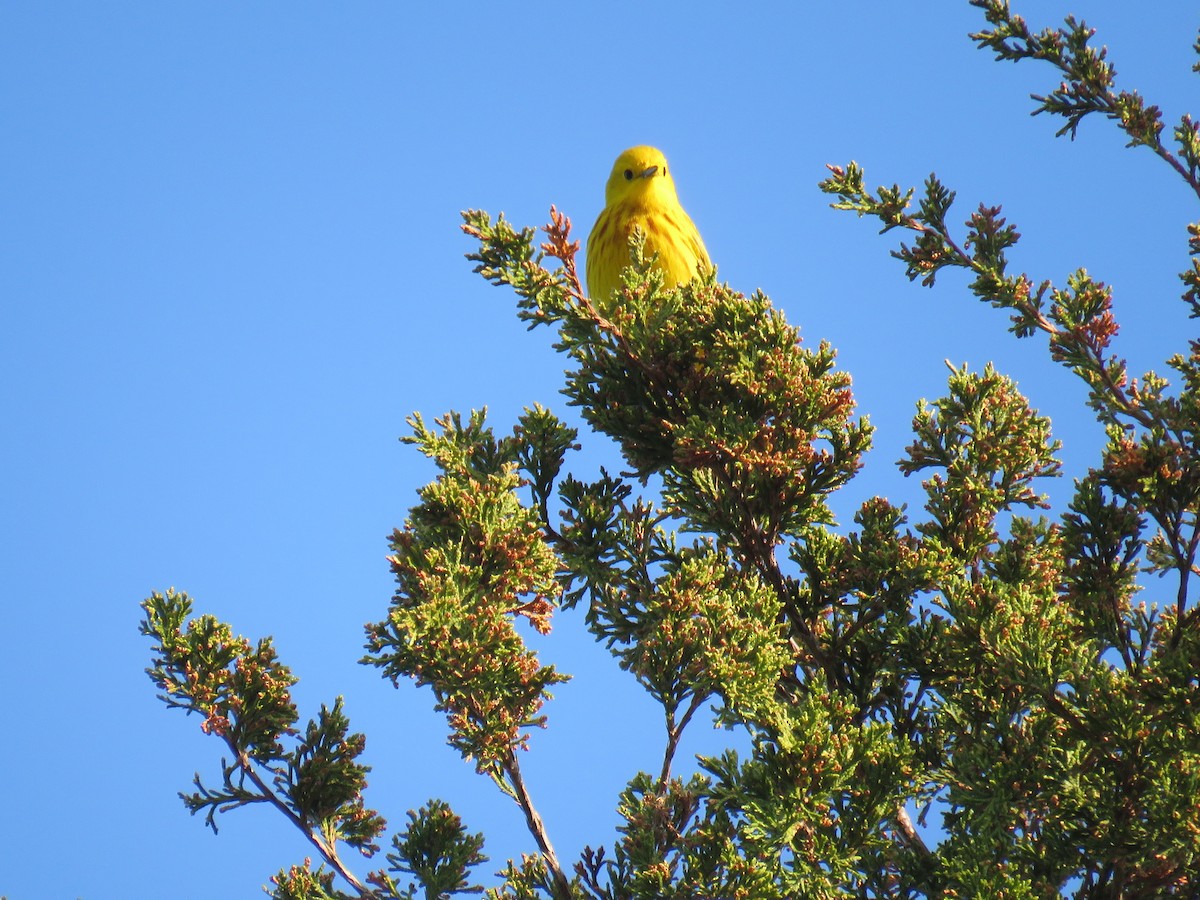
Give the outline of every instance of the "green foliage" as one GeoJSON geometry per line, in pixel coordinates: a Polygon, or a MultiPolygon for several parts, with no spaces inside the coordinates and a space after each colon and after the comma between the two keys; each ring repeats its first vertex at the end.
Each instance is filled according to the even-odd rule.
{"type": "MultiPolygon", "coordinates": [[[[885,710],[901,710],[910,733],[924,712],[920,703],[905,705],[907,677],[894,656],[908,643],[911,591],[929,587],[934,566],[911,537],[897,533],[904,517],[884,503],[872,502],[857,517],[864,531],[841,539],[831,533],[824,496],[854,474],[871,432],[866,422],[850,423],[851,397],[827,347],[810,354],[764,296],[747,298],[709,282],[665,292],[634,240],[622,303],[605,319],[577,287],[567,298],[558,290],[534,300],[521,293],[521,311],[535,322],[560,323],[560,347],[577,360],[566,389],[597,429],[614,436],[640,481],[653,473],[662,479],[664,511],[635,493],[634,484],[605,473],[590,485],[567,476],[559,489],[560,520],[542,523],[564,564],[559,574],[568,606],[587,601],[586,623],[664,707],[668,746],[660,776],[638,775],[618,807],[627,823],[610,857],[603,848],[586,853],[576,872],[588,890],[599,897],[834,896],[837,883],[876,884],[880,858],[895,851],[879,823],[896,821],[903,803],[921,792],[912,738],[894,734],[885,710]],[[706,697],[721,696],[720,720],[750,730],[757,753],[743,766],[732,755],[705,764],[711,773],[685,784],[669,773],[679,733],[706,697]],[[796,561],[813,573],[810,581],[782,570],[775,548],[790,536],[796,561]],[[681,530],[707,535],[690,546],[680,547],[681,530]]],[[[468,230],[489,247],[473,257],[490,279],[525,285],[530,249],[498,254],[503,245],[484,214],[467,214],[468,230]]],[[[1024,470],[1003,483],[1006,504],[1026,500],[1024,470]]],[[[558,217],[547,228],[549,248],[572,246],[565,222],[558,217]]]]}
{"type": "Polygon", "coordinates": [[[484,900],[533,900],[547,896],[558,896],[554,890],[554,880],[544,858],[539,855],[529,855],[523,854],[521,864],[517,865],[510,859],[500,874],[504,880],[502,887],[486,891],[484,900]]]}
{"type": "MultiPolygon", "coordinates": [[[[1162,129],[1161,112],[1155,105],[1148,106],[1136,92],[1114,91],[1116,71],[1106,58],[1106,48],[1093,48],[1089,42],[1095,31],[1073,16],[1067,16],[1064,28],[1049,28],[1037,33],[1030,31],[1023,18],[1011,13],[1007,0],[970,0],[971,5],[984,10],[986,19],[993,29],[970,35],[981,47],[992,50],[998,59],[1016,62],[1027,59],[1043,60],[1058,68],[1064,78],[1058,87],[1046,95],[1033,95],[1038,104],[1033,114],[1047,113],[1065,118],[1066,122],[1056,134],[1075,137],[1080,123],[1088,114],[1098,113],[1115,121],[1130,139],[1129,146],[1148,146],[1165,158],[1170,156],[1159,139],[1162,129]]],[[[1183,141],[1184,162],[1189,163],[1186,174],[1195,186],[1197,167],[1195,135],[1190,118],[1184,117],[1180,127],[1192,137],[1183,141]]]]}
{"type": "Polygon", "coordinates": [[[642,242],[635,238],[621,303],[606,321],[577,287],[568,289],[574,267],[568,222],[557,215],[547,229],[546,253],[565,262],[556,277],[529,278],[531,248],[513,241],[511,229],[502,219],[493,226],[485,212],[468,212],[464,230],[481,241],[482,251],[467,255],[486,278],[512,285],[519,293],[521,316],[535,324],[560,324],[559,348],[579,366],[567,375],[566,395],[595,429],[614,438],[637,475],[659,474],[664,481],[663,498],[695,530],[725,534],[756,530],[770,547],[778,537],[813,521],[830,521],[824,498],[856,473],[872,432],[866,421],[850,422],[853,403],[847,374],[833,371],[834,353],[826,344],[814,352],[801,348],[799,334],[761,293],[749,298],[709,281],[664,291],[661,276],[642,256],[642,242]],[[532,290],[528,282],[555,287],[532,290]]]}
{"type": "MultiPolygon", "coordinates": [[[[484,425],[483,413],[474,413],[466,424],[454,413],[439,421],[441,434],[428,430],[420,416],[412,416],[413,442],[439,465],[443,475],[421,490],[422,503],[412,510],[407,526],[393,533],[389,560],[399,586],[386,620],[368,627],[367,662],[379,667],[395,685],[404,676],[433,687],[439,711],[447,712],[452,732],[450,743],[481,770],[500,777],[515,748],[527,746],[526,728],[545,725],[538,713],[552,686],[568,679],[551,667],[540,666],[515,629],[514,618],[525,617],[540,631],[548,632],[558,562],[540,532],[536,510],[523,506],[518,498],[517,438],[498,442],[484,425]]],[[[525,456],[538,455],[527,446],[525,456]]]]}
{"type": "Polygon", "coordinates": [[[750,715],[772,704],[779,674],[791,660],[778,623],[779,602],[756,577],[739,573],[726,558],[704,548],[683,555],[655,581],[609,590],[592,608],[592,631],[609,645],[622,667],[632,672],[650,695],[663,705],[669,722],[683,706],[689,715],[715,694],[722,696],[731,714],[750,715]]]}
{"type": "MultiPolygon", "coordinates": [[[[367,627],[367,662],[391,681],[429,686],[449,725],[449,742],[516,803],[536,850],[504,865],[490,899],[1041,897],[1195,897],[1200,891],[1200,613],[1194,599],[1200,538],[1200,341],[1165,361],[1177,384],[1151,371],[1134,380],[1116,353],[1111,289],[1079,269],[1058,286],[1012,268],[1020,235],[995,206],[980,204],[957,230],[954,193],[932,174],[921,189],[867,188],[863,169],[851,162],[821,183],[835,205],[912,235],[894,251],[910,279],[931,287],[946,269],[967,271],[972,295],[1009,315],[1015,336],[1046,335],[1050,356],[1082,380],[1107,440],[1061,516],[1031,516],[1048,508],[1038,480],[1060,474],[1049,423],[994,366],[951,368],[945,396],[919,403],[901,472],[923,476],[924,510],[916,518],[879,496],[863,502],[848,529],[834,523],[827,498],[857,474],[872,434],[828,345],[811,348],[762,293],[746,297],[709,277],[669,290],[636,235],[614,305],[598,308],[581,288],[569,220],[554,209],[542,236],[476,210],[463,215],[477,273],[515,292],[521,320],[557,328],[556,348],[571,361],[563,391],[590,427],[615,441],[631,472],[580,477],[565,468],[579,434],[543,407],[531,408],[500,438],[479,413],[410,420],[412,443],[439,467],[390,543],[397,588],[384,619],[367,627]],[[521,621],[547,640],[556,608],[572,611],[662,708],[664,754],[620,793],[618,834],[569,865],[558,859],[517,761],[563,673],[540,663],[521,621]],[[742,732],[750,751],[697,759],[698,772],[674,774],[680,738],[708,704],[712,723],[742,732]]],[[[184,796],[189,809],[206,815],[267,801],[298,826],[325,862],[283,870],[272,879],[275,898],[441,898],[484,890],[472,883],[484,843],[437,799],[410,813],[382,868],[359,880],[337,855],[341,843],[371,854],[386,824],[362,803],[364,738],[350,733],[340,698],[301,731],[288,691],[295,681],[266,639],[253,646],[207,615],[193,618],[186,594],[150,597],[142,630],[157,642],[150,674],[167,705],[195,712],[231,752],[219,787],[184,796]]],[[[1168,140],[1159,109],[1115,85],[1115,71],[1081,20],[1035,33],[1001,0],[972,0],[990,27],[971,37],[1002,61],[1038,60],[1055,68],[1059,86],[1034,101],[1074,139],[1084,118],[1098,112],[1171,167],[1200,198],[1200,127],[1185,115],[1168,140]]],[[[1188,227],[1184,303],[1200,316],[1200,222],[1188,227]]]]}
{"type": "Polygon", "coordinates": [[[417,882],[411,883],[401,897],[417,897],[418,886],[422,887],[426,900],[442,900],[456,894],[481,894],[484,888],[468,884],[468,870],[488,860],[480,851],[484,841],[481,834],[468,834],[461,821],[443,801],[432,800],[418,811],[408,811],[409,825],[403,834],[396,835],[393,841],[394,852],[387,855],[391,871],[398,875],[409,874],[417,876],[417,882]]]}
{"type": "Polygon", "coordinates": [[[209,788],[195,775],[196,792],[180,795],[192,814],[204,811],[207,824],[217,832],[216,815],[253,803],[269,803],[300,829],[336,872],[295,868],[276,877],[279,897],[343,896],[329,892],[335,872],[358,884],[340,862],[336,848],[340,842],[369,856],[378,850],[375,840],[386,828],[385,820],[364,804],[362,794],[370,768],[356,761],[365,748],[365,736],[351,733],[339,697],[331,710],[323,706],[317,719],[308,723],[302,735],[293,726],[298,717],[288,689],[297,681],[277,660],[270,639],[260,640],[255,647],[209,615],[190,620],[192,601],[185,593],[153,593],[142,605],[145,615],[140,632],[155,641],[153,664],[147,671],[168,706],[203,715],[202,731],[221,738],[232,756],[222,762],[221,787],[209,788]]]}
{"type": "Polygon", "coordinates": [[[278,760],[284,753],[279,738],[290,731],[298,716],[288,690],[297,681],[288,668],[278,662],[270,639],[260,640],[255,648],[243,637],[234,637],[229,626],[206,614],[188,623],[193,603],[188,595],[170,590],[164,595],[156,592],[141,605],[146,615],[139,632],[155,640],[153,664],[147,671],[167,706],[203,715],[202,730],[222,736],[236,752],[243,753],[256,762],[278,760]]]}
{"type": "Polygon", "coordinates": [[[342,698],[338,697],[331,710],[322,705],[317,720],[308,722],[303,738],[299,739],[294,749],[282,758],[287,770],[276,779],[277,787],[290,806],[306,819],[318,825],[325,840],[330,846],[340,840],[355,848],[374,852],[378,848],[373,842],[385,826],[384,821],[365,807],[361,795],[366,786],[366,775],[371,768],[355,761],[365,749],[366,738],[361,734],[349,734],[349,721],[343,712],[342,698]]]}
{"type": "Polygon", "coordinates": [[[926,548],[969,565],[978,561],[996,541],[995,521],[998,514],[1019,505],[1029,507],[1046,506],[1045,500],[1029,487],[1036,478],[1058,475],[1059,464],[1053,455],[1060,445],[1049,440],[1050,421],[1035,415],[1010,379],[996,373],[989,363],[982,376],[953,368],[947,396],[930,405],[922,401],[912,424],[917,440],[907,448],[907,458],[898,463],[902,472],[909,474],[931,468],[941,470],[923,485],[929,497],[926,507],[931,519],[918,528],[924,535],[926,548]]]}
{"type": "MultiPolygon", "coordinates": [[[[1060,524],[1012,518],[1009,538],[998,542],[994,514],[1014,501],[1031,507],[1039,502],[1027,489],[1028,479],[1055,471],[1048,434],[1021,406],[990,398],[984,405],[994,422],[978,436],[955,372],[951,397],[919,415],[906,472],[933,463],[948,469],[929,483],[932,520],[920,527],[928,550],[943,544],[970,568],[941,582],[933,603],[945,614],[925,623],[940,669],[926,676],[938,696],[945,755],[935,770],[949,806],[939,860],[947,886],[973,896],[1054,896],[1074,878],[1078,897],[1190,895],[1196,888],[1200,819],[1189,786],[1200,748],[1187,737],[1192,711],[1165,703],[1164,697],[1194,692],[1195,678],[1180,667],[1199,625],[1191,596],[1199,532],[1197,525],[1195,390],[1200,369],[1197,344],[1167,361],[1182,383],[1176,390],[1154,372],[1132,381],[1110,347],[1117,333],[1109,288],[1079,270],[1060,288],[1009,271],[1007,255],[1020,237],[995,208],[982,206],[966,220],[966,238],[956,239],[946,221],[955,195],[931,175],[915,212],[907,209],[915,192],[894,187],[868,192],[859,166],[835,167],[821,187],[838,198],[833,206],[879,218],[885,232],[899,227],[916,233],[916,243],[894,253],[927,286],[947,266],[970,270],[974,295],[1010,313],[1017,337],[1046,333],[1052,354],[1089,386],[1089,404],[1109,434],[1099,464],[1077,483],[1076,495],[1060,524]],[[1134,603],[1142,571],[1174,577],[1177,587],[1168,603],[1134,603]],[[950,471],[966,468],[955,489],[950,471]]],[[[994,29],[972,36],[1002,60],[1047,60],[1065,77],[1057,91],[1036,98],[1039,111],[1065,118],[1061,133],[1074,137],[1082,118],[1096,111],[1116,121],[1135,146],[1149,146],[1197,192],[1196,126],[1186,115],[1175,132],[1176,153],[1161,141],[1161,114],[1134,93],[1118,92],[1104,52],[1087,44],[1093,32],[1078,21],[1035,34],[1001,2],[976,1],[994,29]]],[[[1183,299],[1197,312],[1195,263],[1183,299]]],[[[1189,251],[1197,256],[1197,226],[1189,226],[1189,251]]]]}
{"type": "Polygon", "coordinates": [[[337,891],[334,886],[335,873],[320,866],[314,870],[309,859],[305,859],[303,865],[294,865],[273,875],[270,882],[275,887],[269,892],[273,900],[349,900],[357,895],[337,891]]]}

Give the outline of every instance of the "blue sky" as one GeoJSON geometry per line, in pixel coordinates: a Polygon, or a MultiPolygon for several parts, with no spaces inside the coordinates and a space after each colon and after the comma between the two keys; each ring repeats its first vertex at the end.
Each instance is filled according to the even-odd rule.
{"type": "MultiPolygon", "coordinates": [[[[1077,266],[1114,285],[1122,352],[1135,373],[1156,367],[1197,331],[1178,298],[1187,222],[1199,218],[1179,180],[1146,150],[1129,151],[1110,125],[1087,121],[1075,142],[1052,138],[1058,123],[1030,115],[1029,94],[1058,84],[1049,68],[995,63],[965,38],[983,19],[964,2],[905,4],[853,0],[837,4],[558,4],[504,12],[492,4],[0,4],[0,407],[5,495],[0,508],[0,701],[7,714],[0,754],[6,812],[0,819],[0,892],[11,898],[253,897],[270,874],[309,853],[301,837],[265,809],[232,814],[216,838],[178,802],[194,773],[216,774],[220,747],[190,720],[161,706],[144,674],[150,644],[136,633],[142,597],[173,584],[250,638],[268,634],[302,680],[295,693],[305,718],[340,693],[374,770],[367,799],[395,824],[429,797],[444,797],[487,842],[494,863],[531,849],[518,809],[444,745],[445,725],[425,691],[392,688],[362,665],[362,624],[382,617],[392,590],[384,537],[402,522],[432,466],[400,442],[406,415],[486,406],[500,431],[535,401],[573,417],[558,393],[564,361],[515,319],[513,298],[471,274],[457,213],[476,206],[537,226],[552,202],[571,216],[582,239],[599,209],[611,160],[632,143],[659,145],[723,278],[740,290],[764,289],[811,341],[831,340],[878,432],[866,470],[834,504],[843,519],[871,494],[919,504],[918,486],[896,472],[917,399],[942,395],[948,360],[980,368],[994,360],[1054,422],[1069,477],[1085,472],[1100,446],[1079,382],[1048,360],[1042,340],[1014,341],[1003,316],[969,298],[964,277],[947,274],[934,292],[909,284],[871,223],[831,210],[816,188],[827,163],[862,162],[870,183],[916,184],[934,169],[959,195],[958,222],[979,202],[1001,203],[1024,237],[1012,265],[1060,282],[1077,266]]],[[[561,688],[523,766],[561,856],[611,840],[616,792],[637,769],[658,770],[662,733],[658,712],[582,629],[581,615],[561,615],[553,636],[532,643],[575,680],[561,688]]],[[[1124,85],[1163,105],[1169,123],[1197,109],[1192,47],[1200,17],[1192,1],[1019,0],[1014,5],[1040,28],[1074,11],[1099,29],[1124,85]]],[[[614,453],[591,435],[575,469],[586,477],[614,453]]],[[[724,736],[696,722],[688,749],[716,749],[724,736]]],[[[1070,477],[1045,487],[1058,502],[1069,496],[1070,477]]]]}

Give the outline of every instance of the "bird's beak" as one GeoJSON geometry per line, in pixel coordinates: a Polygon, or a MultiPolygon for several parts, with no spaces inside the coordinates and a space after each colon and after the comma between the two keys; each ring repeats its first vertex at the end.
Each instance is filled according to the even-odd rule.
{"type": "Polygon", "coordinates": [[[651,166],[638,174],[638,178],[649,178],[654,176],[658,170],[658,166],[651,166]]]}

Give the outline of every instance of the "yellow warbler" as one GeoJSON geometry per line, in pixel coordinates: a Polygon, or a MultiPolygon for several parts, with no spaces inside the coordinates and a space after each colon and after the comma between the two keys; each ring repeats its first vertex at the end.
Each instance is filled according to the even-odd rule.
{"type": "Polygon", "coordinates": [[[657,253],[657,267],[663,271],[668,288],[679,285],[711,270],[712,264],[696,227],[680,204],[665,156],[652,146],[637,146],[626,150],[617,158],[606,186],[606,204],[593,227],[587,242],[586,277],[588,294],[603,310],[611,305],[613,292],[620,286],[620,273],[630,262],[629,239],[636,226],[645,237],[645,253],[647,257],[657,253]]]}

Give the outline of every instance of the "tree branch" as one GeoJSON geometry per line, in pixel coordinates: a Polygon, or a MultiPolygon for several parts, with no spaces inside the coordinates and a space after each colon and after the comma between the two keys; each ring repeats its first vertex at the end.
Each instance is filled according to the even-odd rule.
{"type": "Polygon", "coordinates": [[[501,762],[512,788],[514,798],[525,814],[528,829],[534,838],[550,872],[552,883],[552,892],[556,900],[571,900],[572,894],[570,884],[563,871],[549,838],[543,820],[535,808],[522,776],[515,751],[510,750],[507,758],[501,762]]]}
{"type": "Polygon", "coordinates": [[[673,715],[669,714],[667,723],[668,741],[664,753],[664,758],[658,783],[658,789],[661,794],[669,780],[673,759],[683,732],[691,720],[694,714],[707,699],[703,695],[695,694],[686,712],[677,724],[672,723],[673,715]]]}
{"type": "Polygon", "coordinates": [[[227,735],[221,736],[234,755],[240,770],[247,776],[260,792],[263,799],[282,813],[293,825],[299,829],[327,863],[350,885],[364,898],[373,898],[378,896],[375,891],[365,886],[342,862],[336,850],[336,845],[330,844],[287,804],[278,795],[260,776],[246,753],[238,749],[227,735]]]}

